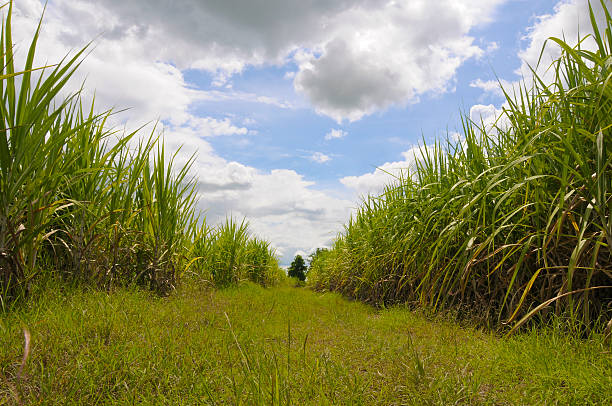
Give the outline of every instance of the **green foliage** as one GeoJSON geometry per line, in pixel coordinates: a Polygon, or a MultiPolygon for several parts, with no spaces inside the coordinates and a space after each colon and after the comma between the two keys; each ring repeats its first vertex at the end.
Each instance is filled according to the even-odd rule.
{"type": "Polygon", "coordinates": [[[296,255],[289,268],[288,269],[288,276],[299,279],[301,281],[305,281],[306,277],[307,268],[304,260],[301,255],[296,255]]]}
{"type": "Polygon", "coordinates": [[[612,306],[612,153],[612,73],[610,66],[612,43],[612,21],[603,1],[607,24],[600,29],[592,19],[598,49],[593,52],[582,49],[580,44],[573,48],[553,37],[546,46],[559,46],[564,53],[547,71],[554,78],[549,85],[534,74],[534,85],[530,90],[524,84],[512,94],[506,92],[507,104],[502,120],[491,129],[465,119],[462,141],[439,143],[421,148],[422,154],[413,172],[403,174],[378,197],[367,197],[321,265],[314,266],[308,281],[316,289],[335,290],[371,303],[411,302],[435,309],[460,307],[489,322],[516,321],[518,326],[545,307],[544,315],[567,314],[578,324],[588,328],[609,318],[612,306]]]}
{"type": "Polygon", "coordinates": [[[319,258],[325,256],[329,250],[326,248],[316,248],[316,250],[308,256],[308,263],[309,263],[308,267],[309,271],[312,269],[313,265],[318,259],[319,258]]]}
{"type": "Polygon", "coordinates": [[[138,284],[163,294],[174,288],[180,277],[193,265],[195,256],[205,251],[215,277],[222,284],[238,281],[242,254],[251,262],[250,276],[261,283],[270,284],[277,278],[270,269],[278,268],[274,254],[263,241],[248,242],[242,229],[230,224],[216,232],[211,241],[207,225],[201,224],[195,211],[194,181],[188,175],[191,162],[179,167],[174,162],[176,155],[167,154],[155,130],[148,137],[135,133],[119,135],[106,128],[106,121],[111,113],[95,114],[93,105],[85,111],[78,93],[58,102],[61,92],[81,61],[85,49],[55,65],[37,72],[33,66],[38,30],[31,42],[23,71],[16,73],[11,32],[12,1],[0,34],[0,308],[27,295],[33,281],[43,279],[53,273],[68,281],[87,281],[97,286],[108,288],[116,284],[138,284]],[[204,250],[210,240],[213,244],[211,251],[204,250]]]}
{"type": "Polygon", "coordinates": [[[320,278],[322,273],[325,272],[326,267],[328,259],[331,253],[329,249],[325,248],[317,248],[313,253],[309,255],[308,275],[310,279],[311,274],[315,278],[320,278]]]}
{"type": "Polygon", "coordinates": [[[504,339],[469,327],[461,327],[441,316],[432,318],[400,308],[378,310],[335,294],[318,294],[307,289],[281,288],[264,289],[248,282],[236,288],[211,291],[185,283],[171,296],[160,298],[140,290],[118,289],[109,294],[98,291],[60,290],[56,285],[18,312],[0,315],[0,404],[176,404],[178,398],[183,404],[254,405],[528,405],[555,404],[603,405],[612,403],[612,360],[600,334],[580,340],[553,326],[504,339]],[[24,349],[24,325],[31,334],[30,353],[19,376],[24,349]]]}

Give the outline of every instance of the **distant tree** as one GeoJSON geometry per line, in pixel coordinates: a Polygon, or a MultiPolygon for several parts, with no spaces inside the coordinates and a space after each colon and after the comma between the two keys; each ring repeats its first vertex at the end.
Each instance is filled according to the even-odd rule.
{"type": "Polygon", "coordinates": [[[288,277],[295,277],[302,281],[305,281],[307,268],[304,260],[301,255],[296,255],[288,270],[288,277]]]}

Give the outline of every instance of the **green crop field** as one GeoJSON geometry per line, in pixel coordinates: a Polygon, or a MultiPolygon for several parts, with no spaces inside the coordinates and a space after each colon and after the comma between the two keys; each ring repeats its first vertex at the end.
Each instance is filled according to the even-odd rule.
{"type": "Polygon", "coordinates": [[[423,145],[417,164],[385,188],[383,195],[366,197],[330,249],[318,249],[312,256],[305,286],[285,276],[271,242],[252,233],[247,221],[231,218],[213,227],[196,208],[196,180],[189,175],[192,160],[183,165],[165,149],[162,131],[122,133],[107,126],[112,111],[99,113],[76,93],[65,97],[66,85],[85,57],[88,47],[46,67],[34,66],[40,26],[26,50],[23,67],[16,66],[12,33],[12,1],[5,5],[0,40],[0,404],[259,404],[263,405],[546,404],[612,404],[612,18],[602,0],[606,23],[598,25],[591,11],[594,50],[551,37],[545,47],[557,47],[563,52],[542,77],[535,74],[515,89],[505,89],[507,107],[493,127],[464,118],[462,139],[423,145]]]}

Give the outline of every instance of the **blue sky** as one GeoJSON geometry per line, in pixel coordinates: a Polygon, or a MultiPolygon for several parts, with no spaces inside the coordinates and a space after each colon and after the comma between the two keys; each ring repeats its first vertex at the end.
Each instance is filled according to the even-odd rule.
{"type": "MultiPolygon", "coordinates": [[[[286,265],[296,253],[307,254],[315,248],[329,245],[365,193],[376,193],[391,178],[383,171],[395,172],[414,164],[414,153],[423,139],[428,143],[461,130],[460,112],[487,123],[499,115],[504,101],[494,84],[498,78],[511,87],[538,59],[543,42],[549,36],[577,37],[578,26],[587,27],[587,0],[538,1],[520,0],[377,0],[184,0],[173,2],[161,0],[50,0],[46,9],[38,63],[55,62],[94,39],[94,47],[73,82],[73,90],[85,82],[86,98],[95,95],[98,108],[130,108],[112,117],[117,128],[134,128],[158,119],[169,151],[181,149],[179,159],[198,153],[192,172],[198,183],[199,207],[213,224],[229,215],[248,218],[253,232],[271,241],[286,265]]],[[[15,20],[16,42],[30,38],[44,7],[42,0],[17,0],[15,20]]],[[[544,55],[545,62],[559,53],[550,47],[544,55]]]]}

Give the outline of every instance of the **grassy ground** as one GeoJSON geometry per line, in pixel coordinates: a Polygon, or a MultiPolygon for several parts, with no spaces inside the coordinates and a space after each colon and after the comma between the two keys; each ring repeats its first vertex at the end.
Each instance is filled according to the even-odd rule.
{"type": "Polygon", "coordinates": [[[505,339],[437,317],[433,319],[402,308],[378,310],[333,294],[318,294],[304,288],[282,287],[267,289],[251,284],[218,291],[188,286],[165,299],[137,290],[118,290],[111,294],[95,291],[61,292],[52,290],[23,308],[0,318],[0,404],[296,404],[612,404],[612,358],[610,345],[603,345],[600,335],[581,341],[551,330],[542,330],[505,339]],[[31,349],[21,379],[17,378],[24,349],[23,326],[31,333],[31,349]]]}

